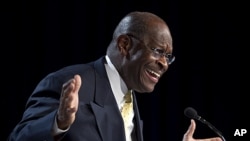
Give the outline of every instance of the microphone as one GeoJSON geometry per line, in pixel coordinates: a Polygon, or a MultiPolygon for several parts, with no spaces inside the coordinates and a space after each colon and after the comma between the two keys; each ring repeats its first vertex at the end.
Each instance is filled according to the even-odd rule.
{"type": "Polygon", "coordinates": [[[211,129],[224,141],[226,141],[221,132],[217,129],[210,123],[200,116],[198,115],[196,110],[191,107],[187,107],[184,111],[184,115],[188,117],[188,118],[195,119],[205,124],[211,129]]]}

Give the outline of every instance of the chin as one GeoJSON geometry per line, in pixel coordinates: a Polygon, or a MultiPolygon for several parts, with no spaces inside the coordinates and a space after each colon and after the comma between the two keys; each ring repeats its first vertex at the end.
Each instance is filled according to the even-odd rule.
{"type": "Polygon", "coordinates": [[[150,87],[144,87],[140,89],[136,90],[137,92],[142,93],[149,93],[153,92],[154,88],[154,86],[150,87]]]}

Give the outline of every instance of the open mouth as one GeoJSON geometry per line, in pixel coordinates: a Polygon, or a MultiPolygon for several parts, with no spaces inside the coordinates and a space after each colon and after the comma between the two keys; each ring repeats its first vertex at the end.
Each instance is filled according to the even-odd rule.
{"type": "Polygon", "coordinates": [[[157,83],[160,77],[160,74],[152,70],[148,69],[147,70],[146,69],[147,75],[150,79],[152,81],[155,83],[157,83]]]}

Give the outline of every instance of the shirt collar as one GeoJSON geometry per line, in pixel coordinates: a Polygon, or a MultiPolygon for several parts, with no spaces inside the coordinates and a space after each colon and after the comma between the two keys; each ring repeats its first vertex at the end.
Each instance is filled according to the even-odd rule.
{"type": "MultiPolygon", "coordinates": [[[[115,67],[112,63],[109,57],[107,55],[105,56],[109,69],[109,73],[110,71],[112,75],[111,76],[112,78],[116,78],[116,81],[115,82],[119,81],[119,83],[115,83],[113,84],[120,88],[123,94],[126,94],[128,90],[128,89],[125,83],[121,77],[120,77],[119,73],[115,67]]],[[[113,82],[114,81],[110,82],[113,83],[113,82]]]]}

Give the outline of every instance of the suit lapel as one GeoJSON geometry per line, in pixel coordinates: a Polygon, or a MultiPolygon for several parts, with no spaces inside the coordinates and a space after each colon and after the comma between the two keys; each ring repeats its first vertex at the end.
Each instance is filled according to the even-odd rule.
{"type": "Polygon", "coordinates": [[[135,125],[136,131],[137,141],[143,141],[143,122],[140,117],[139,111],[136,98],[135,93],[133,93],[134,104],[135,118],[135,125]]]}
{"type": "MultiPolygon", "coordinates": [[[[125,141],[124,126],[120,123],[124,123],[120,113],[118,106],[113,105],[117,105],[113,92],[112,92],[104,65],[105,61],[104,57],[95,62],[94,65],[94,70],[96,71],[95,75],[95,93],[94,102],[90,103],[96,118],[97,125],[103,140],[104,141],[109,141],[114,140],[125,141]]],[[[134,92],[133,95],[134,99],[135,120],[135,125],[136,131],[137,141],[143,141],[143,133],[142,129],[143,127],[143,123],[140,117],[136,99],[135,94],[134,92]]]]}
{"type": "Polygon", "coordinates": [[[96,72],[95,75],[95,91],[94,102],[90,103],[96,118],[97,125],[101,135],[103,141],[109,141],[114,140],[125,141],[125,137],[124,132],[122,129],[124,128],[122,124],[121,123],[123,122],[121,117],[120,112],[117,105],[112,91],[111,88],[104,65],[105,58],[101,58],[95,62],[94,67],[96,72]],[[124,140],[122,140],[122,137],[124,137],[124,140]]]}

